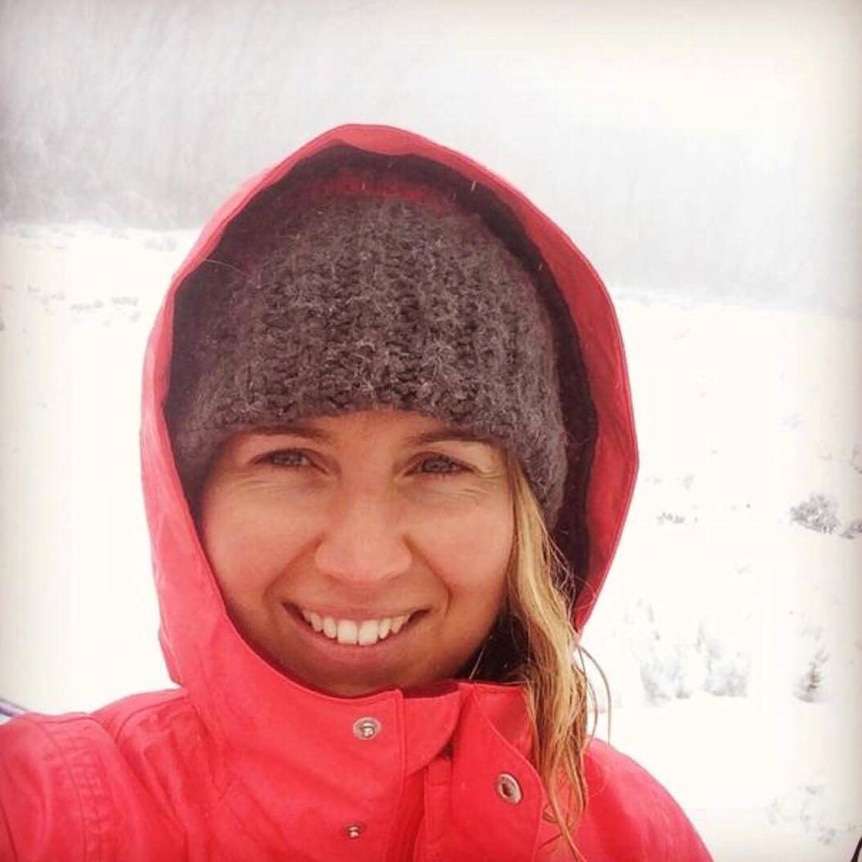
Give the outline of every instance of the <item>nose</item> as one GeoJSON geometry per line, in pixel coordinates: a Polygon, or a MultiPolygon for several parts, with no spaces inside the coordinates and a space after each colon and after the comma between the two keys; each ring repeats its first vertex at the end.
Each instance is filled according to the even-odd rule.
{"type": "Polygon", "coordinates": [[[396,500],[384,491],[370,493],[343,493],[332,502],[323,534],[315,552],[315,562],[319,571],[334,578],[360,585],[373,585],[392,578],[407,571],[412,563],[412,554],[405,535],[396,500]]]}

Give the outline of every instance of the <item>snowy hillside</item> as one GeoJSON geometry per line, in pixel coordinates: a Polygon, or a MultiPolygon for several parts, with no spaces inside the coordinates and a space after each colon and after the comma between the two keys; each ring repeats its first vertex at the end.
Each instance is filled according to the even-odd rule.
{"type": "MultiPolygon", "coordinates": [[[[862,829],[862,754],[857,740],[862,717],[862,474],[862,323],[858,319],[681,301],[615,287],[614,292],[629,353],[642,453],[640,482],[625,540],[584,642],[609,677],[611,740],[651,769],[686,806],[718,860],[847,860],[862,829]]],[[[145,339],[167,279],[193,238],[189,235],[65,227],[9,230],[0,240],[0,642],[0,696],[42,711],[89,709],[124,694],[168,684],[156,643],[157,611],[149,574],[148,545],[138,484],[137,431],[140,365],[145,339]]],[[[607,734],[607,696],[603,696],[599,733],[607,734]]]]}
{"type": "Polygon", "coordinates": [[[542,0],[463,3],[421,0],[326,0],[318,3],[254,0],[208,3],[165,0],[30,0],[0,3],[0,72],[3,118],[0,134],[0,219],[41,223],[83,221],[163,229],[199,224],[238,183],[324,130],[346,122],[388,123],[420,133],[470,155],[506,177],[577,238],[606,279],[686,296],[766,299],[807,309],[860,310],[860,208],[862,5],[856,0],[759,0],[755,3],[653,0],[542,0]]]}
{"type": "Polygon", "coordinates": [[[618,303],[630,359],[642,451],[641,478],[632,514],[611,578],[587,633],[586,644],[608,675],[615,705],[611,712],[612,741],[633,752],[683,800],[719,860],[847,860],[862,830],[862,752],[857,745],[862,718],[862,407],[862,324],[846,319],[707,304],[697,305],[643,297],[618,303]]]}

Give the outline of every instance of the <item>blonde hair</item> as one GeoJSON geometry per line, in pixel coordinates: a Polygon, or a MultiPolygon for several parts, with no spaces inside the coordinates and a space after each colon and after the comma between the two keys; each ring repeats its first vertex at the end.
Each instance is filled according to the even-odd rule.
{"type": "Polygon", "coordinates": [[[534,732],[534,763],[548,795],[549,809],[546,814],[559,825],[563,837],[576,858],[580,858],[572,837],[574,827],[586,808],[587,794],[582,759],[589,737],[588,731],[591,691],[579,653],[576,634],[571,621],[571,602],[557,585],[557,576],[565,565],[549,534],[539,505],[516,459],[509,455],[507,459],[513,498],[515,537],[509,575],[506,612],[526,654],[510,674],[510,680],[524,685],[534,732]]]}

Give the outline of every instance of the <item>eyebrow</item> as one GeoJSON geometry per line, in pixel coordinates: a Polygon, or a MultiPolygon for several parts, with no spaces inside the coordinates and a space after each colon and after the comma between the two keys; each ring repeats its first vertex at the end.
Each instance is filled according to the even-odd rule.
{"type": "MultiPolygon", "coordinates": [[[[450,427],[440,428],[413,435],[405,441],[408,446],[420,446],[449,441],[457,441],[482,444],[490,446],[496,445],[490,438],[465,429],[450,427]]],[[[268,436],[297,436],[326,443],[333,443],[335,438],[330,432],[316,427],[306,422],[300,420],[295,422],[277,426],[256,428],[253,433],[268,436]]]]}
{"type": "Polygon", "coordinates": [[[406,440],[408,445],[419,446],[448,441],[457,441],[470,442],[493,446],[493,442],[487,437],[465,429],[446,427],[446,428],[425,432],[412,436],[406,440]]]}
{"type": "Polygon", "coordinates": [[[252,433],[267,436],[297,436],[312,440],[316,440],[321,442],[332,443],[334,438],[329,432],[315,427],[302,421],[298,421],[288,424],[268,427],[264,426],[255,428],[252,433]]]}

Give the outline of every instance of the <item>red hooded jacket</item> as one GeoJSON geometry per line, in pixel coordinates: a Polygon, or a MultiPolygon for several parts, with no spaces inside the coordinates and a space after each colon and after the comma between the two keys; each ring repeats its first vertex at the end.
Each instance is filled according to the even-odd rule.
{"type": "MultiPolygon", "coordinates": [[[[563,233],[513,188],[471,160],[413,134],[381,126],[346,126],[329,131],[241,188],[213,217],[174,279],[150,338],[145,365],[141,439],[143,478],[161,612],[160,642],[177,689],[129,697],[89,715],[21,716],[0,729],[0,860],[199,860],[276,860],[486,860],[521,862],[572,858],[556,827],[544,816],[546,796],[530,760],[531,732],[522,692],[517,687],[460,681],[419,697],[395,689],[351,700],[330,697],[299,685],[260,659],[233,627],[201,546],[175,468],[162,408],[168,385],[175,290],[213,249],[229,223],[259,191],[283,178],[299,161],[327,147],[342,144],[390,155],[413,154],[434,160],[491,189],[514,212],[552,270],[575,323],[597,413],[598,431],[586,505],[590,544],[590,568],[575,611],[575,627],[582,629],[609,567],[631,498],[637,463],[629,388],[619,330],[608,295],[595,272],[563,233]]],[[[573,837],[586,861],[694,862],[710,858],[692,826],[668,793],[635,762],[596,740],[584,755],[590,799],[573,837]]]]}

